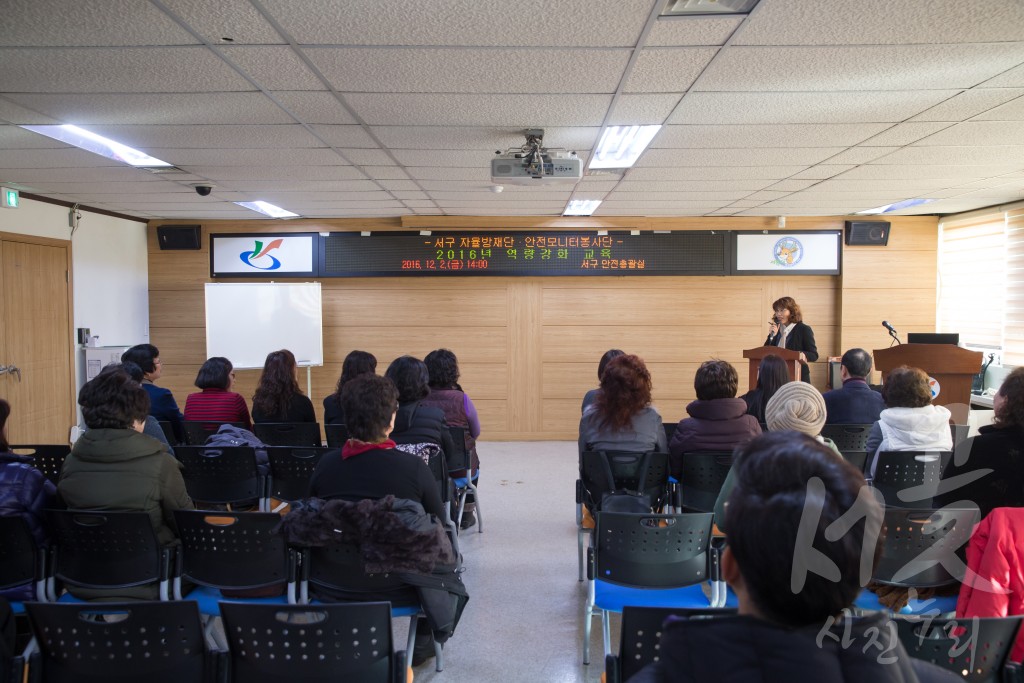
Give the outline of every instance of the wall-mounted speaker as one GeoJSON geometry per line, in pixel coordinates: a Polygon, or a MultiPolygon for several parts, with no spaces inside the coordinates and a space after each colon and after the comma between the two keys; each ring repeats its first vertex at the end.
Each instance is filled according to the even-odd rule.
{"type": "Polygon", "coordinates": [[[160,250],[199,250],[201,246],[201,225],[164,225],[157,228],[158,242],[160,250]]]}
{"type": "Polygon", "coordinates": [[[883,221],[845,221],[845,244],[855,246],[887,246],[891,223],[883,221]]]}

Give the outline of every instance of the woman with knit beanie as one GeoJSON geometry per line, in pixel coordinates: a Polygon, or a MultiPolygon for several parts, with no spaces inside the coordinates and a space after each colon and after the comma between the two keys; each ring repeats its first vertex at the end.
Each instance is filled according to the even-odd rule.
{"type": "MultiPolygon", "coordinates": [[[[768,402],[765,409],[766,422],[769,432],[795,431],[810,436],[834,451],[838,459],[842,457],[839,450],[831,440],[820,435],[826,420],[826,408],[822,394],[810,384],[800,381],[792,381],[783,385],[768,402]]],[[[723,532],[726,502],[733,487],[733,471],[730,470],[714,507],[715,521],[723,532]]]]}

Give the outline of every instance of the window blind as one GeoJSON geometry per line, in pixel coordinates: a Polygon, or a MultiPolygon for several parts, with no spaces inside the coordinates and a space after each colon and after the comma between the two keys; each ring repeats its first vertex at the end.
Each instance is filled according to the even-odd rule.
{"type": "MultiPolygon", "coordinates": [[[[942,222],[940,227],[937,329],[941,332],[958,332],[962,344],[999,347],[1003,344],[1004,321],[1004,302],[1007,286],[1005,257],[1006,237],[1004,216],[1001,212],[966,220],[942,222]]],[[[1024,240],[1024,212],[1021,216],[1021,239],[1024,240]]],[[[1022,243],[1021,268],[1024,268],[1024,241],[1022,243]]],[[[1024,335],[1024,316],[1021,320],[1024,335]]]]}
{"type": "Polygon", "coordinates": [[[1003,365],[1024,366],[1024,209],[1017,209],[1007,213],[1006,227],[1005,278],[1006,289],[1004,319],[1004,342],[1003,365]]]}

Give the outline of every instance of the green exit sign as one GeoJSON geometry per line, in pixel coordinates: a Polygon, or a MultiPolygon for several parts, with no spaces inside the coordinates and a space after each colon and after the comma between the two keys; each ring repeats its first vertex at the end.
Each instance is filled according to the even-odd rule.
{"type": "Polygon", "coordinates": [[[20,202],[19,191],[14,189],[3,187],[5,188],[0,188],[0,202],[3,208],[19,208],[20,202]]]}

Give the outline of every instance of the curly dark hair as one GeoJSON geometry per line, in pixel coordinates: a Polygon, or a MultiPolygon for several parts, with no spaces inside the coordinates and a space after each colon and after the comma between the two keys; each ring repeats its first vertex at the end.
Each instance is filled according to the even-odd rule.
{"type": "Polygon", "coordinates": [[[146,373],[151,373],[155,372],[155,360],[160,354],[158,348],[151,344],[146,343],[137,345],[130,348],[123,353],[121,357],[122,362],[132,362],[136,364],[146,373]]]}
{"type": "Polygon", "coordinates": [[[135,422],[145,421],[150,409],[150,400],[147,391],[121,367],[114,365],[105,368],[94,378],[86,383],[79,392],[78,403],[82,408],[82,412],[85,423],[91,429],[131,429],[135,422]]]}
{"type": "Polygon", "coordinates": [[[774,310],[785,309],[790,312],[789,323],[797,323],[802,322],[802,313],[799,306],[792,297],[786,296],[774,301],[771,308],[774,310]]]}
{"type": "Polygon", "coordinates": [[[928,376],[922,369],[905,366],[901,366],[890,371],[885,380],[882,391],[886,406],[890,408],[898,407],[915,408],[927,406],[932,402],[932,398],[928,376]]]}
{"type": "Polygon", "coordinates": [[[875,565],[879,557],[882,510],[873,497],[857,498],[866,484],[862,473],[822,444],[808,436],[786,431],[764,433],[738,449],[732,470],[735,481],[724,516],[729,538],[729,547],[752,601],[767,620],[792,627],[819,624],[852,604],[861,589],[862,555],[865,543],[875,543],[868,550],[875,565]],[[836,579],[827,578],[819,572],[807,570],[800,590],[791,589],[795,561],[812,553],[830,562],[838,572],[836,579]],[[856,506],[864,506],[864,514],[857,517],[853,526],[834,539],[827,532],[830,526],[856,506]],[[805,546],[797,545],[806,506],[822,507],[805,546]]]}
{"type": "Polygon", "coordinates": [[[650,404],[652,395],[652,382],[650,373],[642,359],[632,354],[626,354],[612,359],[607,365],[600,384],[600,391],[594,403],[594,408],[597,413],[599,426],[617,431],[627,428],[632,424],[633,417],[650,404]]]}
{"type": "Polygon", "coordinates": [[[11,412],[10,404],[6,400],[0,399],[0,453],[5,452],[9,450],[9,443],[6,434],[6,424],[11,412]]]}
{"type": "Polygon", "coordinates": [[[398,392],[391,379],[373,374],[365,374],[357,377],[343,387],[341,397],[341,404],[343,409],[350,438],[369,443],[379,443],[387,437],[386,432],[398,407],[398,392]]]}
{"type": "Polygon", "coordinates": [[[729,363],[722,360],[714,359],[702,363],[695,374],[694,386],[698,400],[711,400],[735,397],[738,389],[738,374],[735,368],[729,363]]]}
{"type": "Polygon", "coordinates": [[[296,361],[293,353],[285,349],[268,353],[258,385],[253,397],[253,412],[259,412],[268,416],[282,416],[286,414],[291,400],[294,395],[302,393],[296,378],[296,361]]]}
{"type": "Polygon", "coordinates": [[[1024,367],[1018,367],[1008,374],[1004,379],[998,391],[999,395],[1003,400],[999,408],[994,412],[994,423],[999,427],[1015,426],[1024,428],[1024,367]]]}
{"type": "Polygon", "coordinates": [[[371,374],[376,372],[377,364],[377,358],[371,353],[359,350],[352,350],[344,359],[341,373],[337,382],[336,389],[334,393],[340,397],[342,389],[347,382],[363,374],[371,374]]]}
{"type": "Polygon", "coordinates": [[[433,389],[461,389],[458,383],[460,373],[457,358],[452,351],[442,348],[430,352],[424,359],[429,375],[429,386],[433,389]]]}
{"type": "Polygon", "coordinates": [[[386,370],[385,376],[393,382],[399,393],[399,402],[403,404],[417,401],[425,397],[430,393],[429,382],[429,374],[425,363],[412,356],[406,355],[395,359],[386,370]]]}
{"type": "Polygon", "coordinates": [[[230,385],[233,366],[227,358],[223,357],[211,357],[204,362],[200,369],[194,382],[195,386],[201,389],[214,388],[227,390],[230,385]]]}

